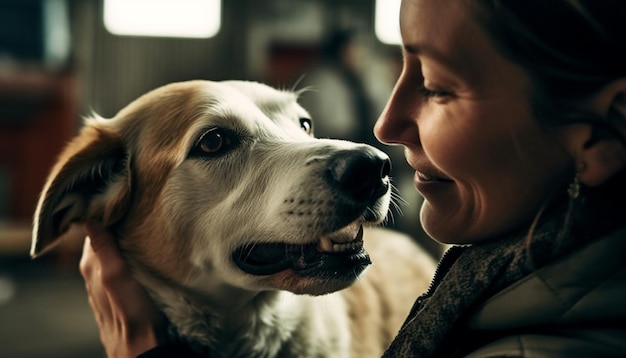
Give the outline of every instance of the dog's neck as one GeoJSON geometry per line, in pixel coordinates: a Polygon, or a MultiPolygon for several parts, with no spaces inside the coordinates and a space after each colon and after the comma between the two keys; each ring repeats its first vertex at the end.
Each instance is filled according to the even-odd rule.
{"type": "Polygon", "coordinates": [[[138,273],[138,279],[146,287],[171,323],[170,330],[173,336],[186,342],[198,351],[210,351],[212,356],[235,357],[329,356],[338,357],[347,356],[348,347],[333,345],[328,342],[348,342],[347,338],[338,339],[340,335],[345,336],[349,335],[348,318],[341,312],[346,312],[345,303],[340,295],[328,295],[320,297],[301,296],[285,291],[272,291],[252,292],[230,286],[224,287],[216,297],[198,293],[166,282],[152,275],[138,273]],[[315,348],[316,352],[302,351],[315,348]],[[319,301],[313,305],[313,300],[319,301]]]}

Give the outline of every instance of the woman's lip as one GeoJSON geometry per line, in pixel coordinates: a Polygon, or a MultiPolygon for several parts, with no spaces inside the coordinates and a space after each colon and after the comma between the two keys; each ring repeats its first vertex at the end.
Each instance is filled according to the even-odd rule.
{"type": "Polygon", "coordinates": [[[445,192],[451,188],[450,184],[455,183],[452,180],[439,177],[431,176],[416,171],[414,178],[414,184],[417,191],[421,193],[426,199],[434,200],[438,196],[445,192]]]}
{"type": "Polygon", "coordinates": [[[452,180],[427,174],[417,171],[415,173],[415,181],[418,182],[424,183],[431,182],[452,182],[452,180]]]}

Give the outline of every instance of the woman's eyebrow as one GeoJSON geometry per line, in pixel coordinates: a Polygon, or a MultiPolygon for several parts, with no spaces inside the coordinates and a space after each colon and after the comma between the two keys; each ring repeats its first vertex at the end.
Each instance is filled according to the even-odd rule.
{"type": "Polygon", "coordinates": [[[411,55],[418,56],[423,56],[428,57],[442,64],[450,69],[457,69],[462,62],[457,59],[452,59],[448,56],[446,56],[435,48],[426,44],[413,45],[411,44],[404,44],[402,47],[405,52],[411,55]]]}
{"type": "Polygon", "coordinates": [[[412,61],[415,59],[423,64],[426,57],[431,68],[435,62],[439,73],[444,73],[452,79],[458,84],[462,83],[464,87],[471,83],[473,88],[479,88],[484,82],[481,66],[477,65],[476,59],[471,56],[464,50],[457,53],[453,56],[440,51],[437,47],[421,42],[423,43],[408,43],[402,45],[404,61],[412,61]]]}

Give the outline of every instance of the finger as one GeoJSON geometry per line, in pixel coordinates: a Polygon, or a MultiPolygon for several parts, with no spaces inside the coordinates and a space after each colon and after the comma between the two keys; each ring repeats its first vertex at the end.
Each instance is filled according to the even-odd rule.
{"type": "MultiPolygon", "coordinates": [[[[125,260],[121,254],[115,237],[109,231],[94,224],[88,223],[85,228],[87,234],[91,245],[91,249],[86,251],[89,255],[93,255],[102,268],[102,277],[103,285],[109,287],[113,287],[117,285],[119,280],[123,280],[130,275],[130,271],[125,260]]],[[[88,256],[88,260],[92,257],[88,256]]]]}
{"type": "Polygon", "coordinates": [[[113,314],[113,310],[111,304],[108,294],[102,284],[102,267],[101,263],[97,258],[91,246],[90,239],[91,238],[87,237],[83,246],[83,254],[80,263],[80,271],[84,279],[89,303],[92,308],[95,317],[99,327],[103,327],[103,325],[110,321],[113,314]]]}
{"type": "Polygon", "coordinates": [[[85,225],[85,229],[87,236],[91,238],[91,245],[95,253],[103,250],[111,250],[112,247],[116,247],[116,243],[115,238],[110,232],[96,223],[89,222],[85,225]]]}
{"type": "Polygon", "coordinates": [[[86,280],[91,277],[93,269],[94,263],[94,256],[89,237],[86,237],[84,241],[82,254],[79,263],[79,270],[84,279],[86,280]]]}
{"type": "Polygon", "coordinates": [[[101,228],[94,224],[86,224],[86,231],[89,236],[86,240],[91,242],[91,247],[84,248],[84,258],[87,262],[87,269],[89,269],[89,263],[94,257],[101,272],[101,277],[98,278],[98,282],[107,293],[108,297],[108,304],[112,306],[110,309],[114,311],[124,312],[131,318],[136,316],[140,317],[148,315],[154,317],[156,311],[146,291],[134,278],[125,260],[122,256],[116,243],[115,239],[108,230],[101,228]]]}
{"type": "Polygon", "coordinates": [[[108,295],[100,288],[94,289],[93,285],[86,285],[86,289],[88,294],[88,301],[91,307],[96,321],[99,327],[103,328],[108,325],[113,321],[113,310],[111,304],[108,300],[108,295]]]}

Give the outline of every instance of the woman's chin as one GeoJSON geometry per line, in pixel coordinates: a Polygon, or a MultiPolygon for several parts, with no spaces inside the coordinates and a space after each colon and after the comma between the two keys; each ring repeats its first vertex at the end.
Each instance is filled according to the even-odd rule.
{"type": "Polygon", "coordinates": [[[420,220],[423,229],[428,236],[439,243],[450,244],[450,240],[454,241],[450,231],[451,227],[450,225],[441,225],[444,219],[434,211],[433,207],[428,201],[424,201],[420,210],[420,220]]]}
{"type": "Polygon", "coordinates": [[[469,223],[463,223],[460,219],[457,210],[457,215],[451,215],[441,211],[436,210],[428,201],[424,201],[420,211],[420,218],[422,226],[427,235],[437,242],[444,244],[469,244],[473,241],[470,235],[470,227],[469,223]]]}

